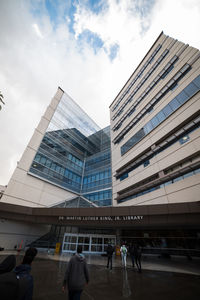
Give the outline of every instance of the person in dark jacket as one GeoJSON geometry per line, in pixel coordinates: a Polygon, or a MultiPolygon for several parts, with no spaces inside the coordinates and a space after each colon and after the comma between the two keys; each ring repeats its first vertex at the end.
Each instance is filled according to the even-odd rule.
{"type": "Polygon", "coordinates": [[[111,244],[108,244],[107,251],[107,267],[108,269],[110,264],[110,269],[112,269],[112,257],[114,250],[114,249],[111,244]]]}
{"type": "Polygon", "coordinates": [[[132,263],[132,267],[136,266],[135,265],[135,260],[134,253],[135,255],[134,246],[135,245],[131,244],[129,252],[130,252],[130,255],[132,263]]]}
{"type": "Polygon", "coordinates": [[[19,284],[21,283],[20,288],[19,286],[20,292],[19,299],[22,300],[32,300],[33,292],[33,276],[30,274],[31,270],[31,265],[34,259],[37,254],[37,249],[35,248],[28,248],[23,258],[22,264],[16,267],[14,271],[15,271],[16,275],[19,280],[19,284]]]}
{"type": "Polygon", "coordinates": [[[89,274],[87,264],[85,259],[83,255],[82,254],[82,246],[79,245],[77,248],[77,254],[73,255],[68,264],[67,267],[64,278],[62,290],[64,293],[67,285],[68,291],[69,300],[79,300],[85,284],[88,284],[89,280],[89,274]]]}
{"type": "Polygon", "coordinates": [[[18,299],[17,296],[18,298],[19,283],[16,277],[16,275],[13,271],[14,268],[16,264],[16,259],[14,255],[8,255],[10,256],[6,257],[0,265],[0,299],[3,300],[14,300],[18,299]]]}
{"type": "Polygon", "coordinates": [[[142,251],[141,247],[137,244],[135,244],[134,247],[134,254],[135,262],[139,273],[140,271],[141,273],[141,257],[142,251]]]}

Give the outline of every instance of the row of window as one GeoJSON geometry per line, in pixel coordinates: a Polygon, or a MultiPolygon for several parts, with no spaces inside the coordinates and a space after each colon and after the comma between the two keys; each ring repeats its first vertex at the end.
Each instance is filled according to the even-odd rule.
{"type": "MultiPolygon", "coordinates": [[[[43,149],[40,149],[41,153],[37,153],[34,159],[34,161],[35,161],[52,169],[59,173],[64,174],[65,166],[63,166],[65,163],[66,167],[68,167],[73,169],[76,171],[77,171],[82,174],[83,167],[76,164],[76,163],[69,159],[66,161],[66,159],[64,164],[64,161],[62,166],[55,160],[62,160],[63,162],[63,157],[61,157],[58,155],[57,154],[55,158],[53,157],[51,160],[51,155],[54,156],[50,151],[49,156],[49,158],[48,158],[43,154],[42,153],[44,149],[46,153],[48,150],[41,147],[43,149]]],[[[69,158],[69,154],[68,157],[69,158]]]]}
{"type": "Polygon", "coordinates": [[[139,78],[141,77],[144,71],[147,67],[153,60],[156,55],[161,48],[163,46],[159,44],[150,57],[139,72],[134,78],[128,86],[126,90],[124,92],[120,97],[117,102],[114,106],[112,110],[113,111],[117,108],[124,97],[129,91],[131,88],[135,83],[138,79],[139,78]]]}
{"type": "Polygon", "coordinates": [[[138,193],[121,199],[116,202],[120,203],[136,198],[151,192],[159,189],[171,184],[189,177],[200,173],[200,168],[197,169],[189,172],[183,175],[179,176],[178,176],[175,178],[166,182],[148,189],[138,193]]]}
{"type": "Polygon", "coordinates": [[[123,155],[128,151],[138,142],[145,136],[161,123],[169,116],[174,112],[187,101],[196,93],[200,90],[200,75],[199,75],[174,98],[158,113],[151,120],[145,124],[143,128],[141,129],[132,137],[121,147],[121,155],[123,155]]]}
{"type": "Polygon", "coordinates": [[[81,167],[83,167],[83,161],[82,161],[76,157],[74,156],[70,153],[68,153],[68,159],[76,164],[81,167]]]}
{"type": "MultiPolygon", "coordinates": [[[[187,72],[191,69],[191,65],[185,64],[179,71],[159,92],[140,112],[121,132],[114,140],[114,143],[119,143],[123,138],[125,134],[126,134],[147,114],[153,110],[153,109],[169,91],[173,90],[177,85],[180,80],[181,80],[183,76],[185,76],[187,72]]],[[[141,100],[142,94],[138,99],[130,108],[127,113],[123,116],[123,120],[119,124],[117,128],[118,129],[120,128],[125,119],[129,116],[135,111],[135,107],[141,100]]],[[[145,93],[146,92],[142,93],[145,94],[145,93]]]]}
{"type": "Polygon", "coordinates": [[[104,191],[101,191],[93,193],[88,194],[84,194],[83,196],[92,202],[94,201],[103,200],[108,200],[110,199],[111,201],[112,197],[112,190],[108,190],[104,191]]]}
{"type": "Polygon", "coordinates": [[[83,183],[84,184],[92,183],[93,182],[97,182],[103,179],[110,178],[111,176],[111,169],[107,169],[109,170],[106,170],[102,172],[98,172],[98,173],[87,176],[84,176],[83,183]]]}
{"type": "Polygon", "coordinates": [[[145,158],[131,166],[129,168],[126,172],[122,173],[115,177],[121,181],[127,178],[128,177],[130,172],[131,172],[143,164],[144,166],[145,167],[149,165],[150,163],[150,159],[151,159],[168,148],[170,147],[178,141],[181,145],[189,141],[190,137],[189,136],[190,133],[200,128],[200,123],[195,123],[191,122],[187,124],[186,123],[186,127],[191,127],[189,128],[181,134],[177,135],[175,135],[176,133],[171,137],[173,138],[169,137],[170,141],[169,141],[161,147],[152,153],[148,155],[148,153],[145,157],[145,158]]]}
{"type": "Polygon", "coordinates": [[[110,158],[111,156],[110,151],[105,153],[104,153],[93,158],[88,158],[88,160],[86,160],[86,166],[89,166],[95,164],[99,162],[101,162],[110,158]]]}
{"type": "Polygon", "coordinates": [[[37,175],[50,181],[66,188],[68,188],[77,192],[81,192],[80,191],[81,184],[70,179],[60,174],[45,167],[38,164],[37,166],[31,166],[30,171],[32,173],[37,175]]]}
{"type": "Polygon", "coordinates": [[[93,201],[93,203],[100,207],[105,206],[111,206],[112,202],[112,200],[110,199],[105,199],[107,200],[103,200],[93,201]]]}
{"type": "MultiPolygon", "coordinates": [[[[144,77],[132,92],[130,96],[128,98],[123,104],[117,112],[113,117],[112,120],[115,120],[123,111],[126,105],[133,100],[134,95],[137,93],[140,88],[147,80],[152,74],[169,52],[169,51],[170,50],[166,49],[156,62],[144,77]]],[[[164,78],[169,72],[169,68],[171,72],[171,68],[173,65],[178,59],[179,58],[175,55],[165,67],[154,80],[146,89],[143,93],[143,98],[141,95],[139,98],[139,102],[138,100],[134,103],[136,103],[133,108],[133,112],[136,107],[141,101],[153,88],[158,82],[159,80],[164,78]],[[158,77],[159,75],[160,77],[160,78],[158,77]]],[[[113,129],[114,130],[119,127],[118,126],[119,122],[113,129]]],[[[121,118],[120,123],[122,120],[121,118]]]]}
{"type": "Polygon", "coordinates": [[[111,183],[112,181],[110,176],[109,178],[107,178],[97,181],[89,183],[83,185],[83,192],[88,192],[93,190],[100,189],[107,188],[111,186],[111,183]]]}
{"type": "Polygon", "coordinates": [[[40,170],[42,166],[45,166],[50,169],[53,170],[57,173],[70,179],[71,179],[76,182],[80,183],[81,181],[81,176],[78,175],[68,169],[63,167],[57,163],[46,157],[41,155],[42,154],[37,153],[34,160],[32,164],[32,167],[36,168],[40,168],[40,170]],[[36,161],[37,163],[37,164],[35,163],[36,161]]]}
{"type": "MultiPolygon", "coordinates": [[[[38,153],[35,158],[32,164],[30,171],[36,174],[54,182],[58,183],[58,179],[61,185],[66,187],[66,183],[70,190],[74,188],[80,190],[81,184],[81,179],[82,177],[54,162],[38,153]]],[[[85,192],[95,188],[99,187],[103,188],[111,185],[111,169],[109,169],[84,177],[83,182],[83,189],[85,192]]]]}

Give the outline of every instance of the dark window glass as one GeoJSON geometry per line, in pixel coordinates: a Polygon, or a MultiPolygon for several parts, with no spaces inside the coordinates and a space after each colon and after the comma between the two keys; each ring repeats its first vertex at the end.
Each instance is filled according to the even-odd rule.
{"type": "Polygon", "coordinates": [[[191,82],[184,90],[189,97],[190,95],[190,97],[195,94],[198,90],[198,88],[195,84],[191,82]]]}
{"type": "Polygon", "coordinates": [[[120,182],[121,181],[128,177],[128,172],[123,174],[122,174],[120,178],[120,182]]]}
{"type": "Polygon", "coordinates": [[[170,104],[166,105],[163,109],[164,110],[162,110],[166,117],[167,117],[173,112],[170,106],[168,105],[170,104]]]}
{"type": "Polygon", "coordinates": [[[38,153],[35,158],[35,161],[39,162],[41,157],[38,153]]]}
{"type": "Polygon", "coordinates": [[[189,135],[186,135],[179,140],[180,144],[183,144],[187,142],[188,140],[189,142],[190,137],[189,139],[189,135]]]}
{"type": "Polygon", "coordinates": [[[176,96],[176,98],[180,104],[184,104],[188,99],[189,97],[188,96],[184,91],[184,89],[181,93],[176,96]]]}
{"type": "Polygon", "coordinates": [[[144,130],[146,135],[153,130],[153,126],[150,120],[144,127],[144,130]]]}
{"type": "Polygon", "coordinates": [[[166,117],[165,116],[163,112],[164,111],[161,111],[156,115],[160,123],[165,120],[166,117]]]}
{"type": "Polygon", "coordinates": [[[53,163],[52,162],[51,169],[55,170],[56,169],[56,165],[57,164],[53,163]]]}
{"type": "Polygon", "coordinates": [[[159,126],[159,121],[156,116],[151,120],[151,122],[153,126],[154,129],[158,124],[159,126]]]}
{"type": "Polygon", "coordinates": [[[200,76],[199,76],[193,80],[194,84],[197,85],[197,86],[200,90],[200,76]]]}
{"type": "Polygon", "coordinates": [[[145,167],[149,165],[151,163],[149,162],[151,161],[147,160],[143,163],[144,167],[145,167]]]}
{"type": "Polygon", "coordinates": [[[40,162],[43,164],[45,164],[46,160],[46,158],[44,157],[42,157],[40,162]]]}
{"type": "Polygon", "coordinates": [[[180,104],[177,100],[175,97],[172,101],[171,100],[169,104],[173,111],[177,110],[180,106],[180,104]]]}

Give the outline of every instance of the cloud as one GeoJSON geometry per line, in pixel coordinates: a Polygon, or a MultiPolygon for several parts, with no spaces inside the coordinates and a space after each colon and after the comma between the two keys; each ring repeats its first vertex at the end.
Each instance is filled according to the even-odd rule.
{"type": "Polygon", "coordinates": [[[109,123],[109,106],[113,100],[153,43],[162,30],[169,35],[193,46],[199,48],[200,4],[198,0],[159,0],[155,1],[139,0],[65,1],[45,1],[41,0],[33,1],[21,0],[17,1],[3,0],[0,3],[0,38],[1,42],[0,53],[0,89],[3,93],[6,104],[0,112],[1,143],[0,152],[0,184],[7,184],[9,179],[33,132],[46,108],[57,89],[59,85],[77,102],[98,125],[105,128],[109,123]]]}

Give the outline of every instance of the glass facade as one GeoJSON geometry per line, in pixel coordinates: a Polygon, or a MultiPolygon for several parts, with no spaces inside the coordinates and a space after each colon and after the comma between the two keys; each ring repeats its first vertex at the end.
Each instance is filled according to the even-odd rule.
{"type": "Polygon", "coordinates": [[[53,116],[30,168],[29,172],[33,174],[76,193],[81,196],[82,195],[90,201],[99,206],[104,206],[111,205],[112,194],[111,191],[111,160],[110,137],[110,126],[100,129],[93,121],[68,95],[64,93],[53,116]]]}

